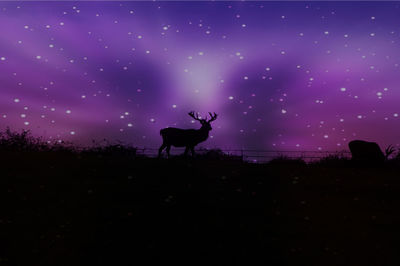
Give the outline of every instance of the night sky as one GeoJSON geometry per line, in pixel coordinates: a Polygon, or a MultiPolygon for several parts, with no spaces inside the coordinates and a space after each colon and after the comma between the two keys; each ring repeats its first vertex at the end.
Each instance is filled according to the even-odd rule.
{"type": "Polygon", "coordinates": [[[112,2],[0,2],[0,130],[8,126],[15,130],[28,129],[35,135],[50,140],[68,140],[80,145],[90,144],[92,140],[122,141],[135,146],[156,148],[161,144],[160,129],[169,126],[184,128],[200,128],[199,124],[186,114],[193,109],[203,116],[212,111],[219,114],[208,139],[202,146],[207,147],[279,150],[345,150],[350,139],[362,139],[376,141],[382,146],[400,143],[400,6],[398,2],[112,2]]]}

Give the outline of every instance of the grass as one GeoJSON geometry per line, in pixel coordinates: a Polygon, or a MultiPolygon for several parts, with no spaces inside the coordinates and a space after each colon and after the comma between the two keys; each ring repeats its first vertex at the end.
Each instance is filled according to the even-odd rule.
{"type": "Polygon", "coordinates": [[[0,216],[0,265],[148,265],[152,264],[255,265],[397,265],[400,261],[397,245],[400,235],[397,229],[399,224],[400,184],[398,163],[381,167],[354,167],[347,162],[339,167],[335,158],[312,164],[286,162],[280,157],[279,163],[252,164],[236,160],[209,158],[195,159],[176,157],[169,160],[138,157],[132,152],[121,152],[121,146],[111,153],[103,149],[79,152],[69,148],[37,148],[29,145],[19,149],[1,149],[0,156],[2,171],[0,181],[0,198],[3,207],[0,216]]]}

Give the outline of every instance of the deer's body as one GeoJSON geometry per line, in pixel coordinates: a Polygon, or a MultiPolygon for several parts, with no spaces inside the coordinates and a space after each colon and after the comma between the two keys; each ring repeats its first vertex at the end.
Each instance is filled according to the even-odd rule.
{"type": "Polygon", "coordinates": [[[185,152],[186,156],[190,149],[193,157],[194,155],[194,147],[198,144],[208,139],[209,135],[209,131],[212,130],[210,123],[216,119],[217,115],[216,116],[215,112],[213,116],[210,112],[211,118],[208,122],[206,119],[199,119],[198,116],[195,116],[194,111],[188,114],[194,118],[194,119],[199,121],[202,125],[200,129],[191,129],[169,128],[165,128],[160,130],[160,135],[162,136],[163,142],[159,150],[159,157],[161,157],[162,151],[166,148],[167,155],[169,158],[171,146],[178,147],[186,147],[185,152]]]}
{"type": "Polygon", "coordinates": [[[198,129],[199,130],[193,129],[189,129],[169,128],[165,128],[159,131],[163,139],[163,142],[172,146],[177,147],[195,146],[201,142],[205,141],[208,137],[210,133],[206,130],[198,129]]]}

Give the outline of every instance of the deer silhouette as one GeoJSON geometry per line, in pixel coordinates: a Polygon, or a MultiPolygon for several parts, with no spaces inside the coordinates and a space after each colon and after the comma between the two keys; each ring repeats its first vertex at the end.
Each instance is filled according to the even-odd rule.
{"type": "Polygon", "coordinates": [[[168,158],[170,155],[170,150],[171,146],[178,147],[186,147],[184,154],[186,156],[190,148],[193,157],[194,155],[194,147],[201,142],[205,141],[209,137],[209,133],[212,129],[211,122],[217,119],[217,114],[209,112],[211,118],[207,122],[207,115],[205,119],[199,118],[198,114],[193,111],[187,113],[194,119],[201,123],[201,129],[191,129],[169,128],[165,128],[160,130],[160,135],[162,136],[163,142],[159,150],[158,157],[161,157],[162,152],[166,147],[166,151],[168,158]]]}
{"type": "Polygon", "coordinates": [[[348,145],[352,155],[352,160],[357,162],[364,163],[379,164],[384,162],[388,157],[390,155],[396,150],[390,145],[385,149],[385,155],[382,151],[377,143],[373,142],[369,142],[361,140],[354,140],[350,141],[348,145]]]}

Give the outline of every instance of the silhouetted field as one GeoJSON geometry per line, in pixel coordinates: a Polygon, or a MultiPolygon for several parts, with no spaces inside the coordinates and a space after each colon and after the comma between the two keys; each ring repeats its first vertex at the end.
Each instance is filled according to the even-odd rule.
{"type": "Polygon", "coordinates": [[[400,169],[394,161],[384,167],[369,168],[353,167],[350,161],[332,157],[315,164],[306,164],[300,160],[277,159],[269,164],[251,164],[234,160],[204,157],[197,159],[176,157],[168,160],[138,157],[120,147],[104,148],[77,152],[70,148],[53,148],[37,150],[34,146],[12,149],[3,143],[0,153],[1,170],[0,265],[162,265],[166,264],[241,265],[400,265],[398,248],[400,213],[400,169]]]}

